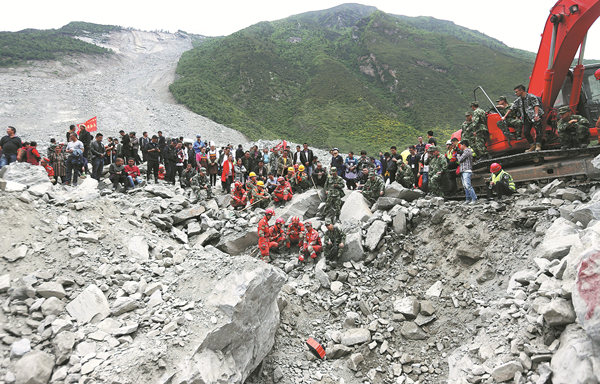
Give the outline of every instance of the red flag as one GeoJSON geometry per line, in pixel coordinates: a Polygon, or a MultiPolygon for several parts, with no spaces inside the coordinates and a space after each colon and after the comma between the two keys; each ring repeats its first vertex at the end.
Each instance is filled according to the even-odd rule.
{"type": "Polygon", "coordinates": [[[273,149],[274,150],[280,150],[285,149],[287,148],[287,144],[285,140],[282,141],[282,142],[276,145],[273,149]]]}
{"type": "Polygon", "coordinates": [[[79,129],[78,132],[78,136],[81,131],[81,125],[85,125],[87,131],[90,132],[97,131],[97,117],[94,117],[82,124],[79,124],[77,125],[79,129]]]}

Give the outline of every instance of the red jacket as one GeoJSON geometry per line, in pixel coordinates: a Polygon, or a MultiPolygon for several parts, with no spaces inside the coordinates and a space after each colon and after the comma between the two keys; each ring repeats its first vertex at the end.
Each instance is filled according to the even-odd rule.
{"type": "Polygon", "coordinates": [[[227,177],[231,176],[233,179],[234,175],[234,167],[233,163],[232,163],[227,160],[226,159],[223,163],[223,168],[222,172],[221,179],[222,182],[226,182],[227,178],[227,177]]]}
{"type": "Polygon", "coordinates": [[[134,166],[125,165],[124,169],[128,176],[132,176],[134,178],[141,175],[140,171],[138,167],[134,165],[134,166]]]}
{"type": "Polygon", "coordinates": [[[268,221],[269,219],[265,216],[259,221],[258,226],[258,234],[259,238],[270,238],[270,227],[268,221]]]}
{"type": "Polygon", "coordinates": [[[25,152],[26,162],[31,164],[34,165],[39,165],[39,161],[41,157],[39,153],[35,147],[30,146],[25,149],[26,153],[25,152]]]}
{"type": "Polygon", "coordinates": [[[312,227],[310,231],[307,230],[305,234],[304,240],[305,244],[310,245],[322,245],[320,237],[317,231],[313,228],[312,227]]]}

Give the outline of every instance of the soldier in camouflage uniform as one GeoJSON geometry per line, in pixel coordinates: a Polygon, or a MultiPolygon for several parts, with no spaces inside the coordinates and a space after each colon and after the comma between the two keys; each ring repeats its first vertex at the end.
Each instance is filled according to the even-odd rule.
{"type": "Polygon", "coordinates": [[[337,173],[337,167],[330,167],[330,175],[325,183],[324,190],[325,188],[326,198],[323,216],[328,217],[335,221],[339,219],[342,203],[342,198],[344,195],[344,181],[337,173]]]}
{"type": "Polygon", "coordinates": [[[429,167],[429,191],[433,194],[437,196],[444,196],[445,178],[447,177],[445,173],[448,167],[448,164],[446,160],[443,156],[440,156],[440,152],[438,146],[433,146],[429,148],[430,152],[429,167]]]}
{"type": "Polygon", "coordinates": [[[396,174],[396,179],[403,187],[408,188],[413,188],[414,184],[414,174],[411,168],[407,164],[402,161],[398,161],[398,170],[396,174]]]}
{"type": "Polygon", "coordinates": [[[488,154],[486,146],[486,142],[489,137],[489,132],[487,126],[487,119],[486,114],[484,110],[480,108],[478,102],[472,102],[471,107],[473,111],[473,115],[472,119],[474,136],[472,138],[472,148],[476,153],[479,159],[486,158],[488,154]]]}
{"type": "Polygon", "coordinates": [[[497,102],[496,108],[500,114],[501,117],[506,115],[506,119],[497,121],[497,126],[501,129],[505,137],[510,143],[510,139],[514,139],[519,140],[521,137],[523,124],[521,120],[518,115],[518,111],[512,108],[512,104],[508,104],[507,100],[505,96],[500,96],[497,102]],[[515,129],[515,134],[512,134],[509,129],[511,127],[515,129]]]}
{"type": "Polygon", "coordinates": [[[253,189],[249,191],[250,199],[250,203],[253,208],[261,208],[265,209],[269,205],[271,198],[269,194],[264,187],[264,181],[258,181],[253,189]]]}
{"type": "Polygon", "coordinates": [[[199,171],[191,180],[191,185],[193,192],[197,194],[198,199],[202,199],[203,191],[206,191],[206,195],[208,199],[212,199],[212,188],[209,179],[206,175],[206,168],[201,167],[199,171]]]}
{"type": "Polygon", "coordinates": [[[374,172],[372,170],[369,174],[369,178],[362,189],[362,193],[365,198],[371,205],[375,203],[380,196],[383,196],[385,189],[385,184],[382,178],[374,172]]]}
{"type": "Polygon", "coordinates": [[[334,225],[331,219],[326,219],[325,223],[327,230],[324,235],[324,240],[323,244],[324,248],[324,255],[327,261],[331,263],[338,263],[341,261],[340,258],[343,252],[345,245],[346,236],[344,232],[338,227],[334,225]]]}
{"type": "Polygon", "coordinates": [[[558,126],[557,130],[562,149],[571,148],[586,148],[589,143],[590,134],[589,129],[589,121],[585,118],[579,115],[574,115],[569,107],[570,106],[562,106],[558,111],[560,118],[558,121],[558,126]]]}

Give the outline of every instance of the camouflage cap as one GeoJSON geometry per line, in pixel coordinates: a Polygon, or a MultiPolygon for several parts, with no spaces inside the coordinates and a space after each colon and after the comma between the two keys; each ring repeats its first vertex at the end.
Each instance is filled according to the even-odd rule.
{"type": "Polygon", "coordinates": [[[558,111],[559,114],[563,114],[569,112],[571,112],[571,110],[569,106],[563,106],[559,108],[558,111]]]}
{"type": "Polygon", "coordinates": [[[475,101],[471,102],[470,106],[478,107],[479,105],[478,101],[475,101]]]}
{"type": "Polygon", "coordinates": [[[201,167],[200,170],[200,172],[206,172],[206,168],[205,167],[201,167]]]}
{"type": "Polygon", "coordinates": [[[325,225],[332,225],[333,223],[331,218],[327,218],[325,221],[325,225]]]}
{"type": "Polygon", "coordinates": [[[472,111],[467,111],[466,113],[465,111],[465,116],[472,116],[473,115],[472,111]]]}
{"type": "Polygon", "coordinates": [[[331,167],[330,170],[332,172],[337,172],[337,168],[335,167],[331,167]]]}
{"type": "Polygon", "coordinates": [[[429,151],[433,152],[436,151],[440,151],[440,148],[437,146],[431,146],[429,149],[429,151]]]}
{"type": "Polygon", "coordinates": [[[504,101],[507,102],[507,98],[504,96],[500,96],[496,102],[504,101]]]}

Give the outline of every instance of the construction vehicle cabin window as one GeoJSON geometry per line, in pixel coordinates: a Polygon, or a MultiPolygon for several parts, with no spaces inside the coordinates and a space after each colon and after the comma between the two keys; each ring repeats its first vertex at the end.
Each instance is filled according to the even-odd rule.
{"type": "Polygon", "coordinates": [[[588,102],[596,103],[600,104],[600,81],[597,80],[594,75],[594,71],[586,71],[584,81],[584,87],[586,91],[586,95],[588,99],[588,102]]]}

